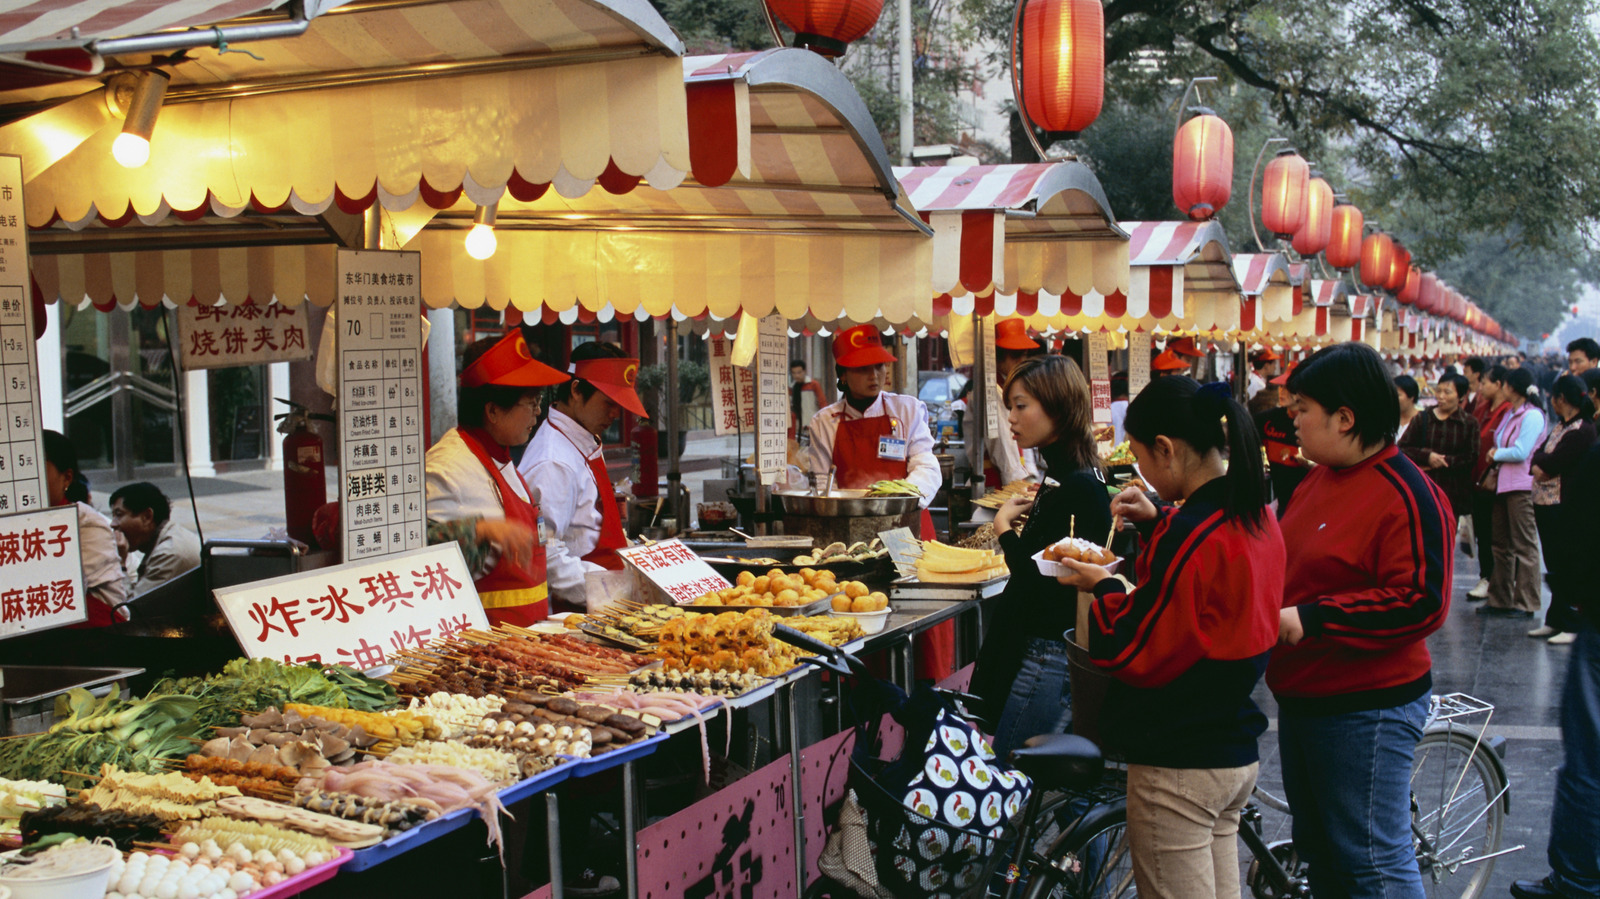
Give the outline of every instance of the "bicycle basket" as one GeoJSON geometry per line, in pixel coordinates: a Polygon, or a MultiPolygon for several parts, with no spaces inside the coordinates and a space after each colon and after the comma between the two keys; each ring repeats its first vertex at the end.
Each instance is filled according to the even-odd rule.
{"type": "Polygon", "coordinates": [[[995,871],[1008,860],[1020,833],[1008,820],[992,828],[963,829],[926,816],[903,805],[903,800],[884,789],[876,778],[876,759],[863,764],[852,758],[849,781],[867,818],[867,835],[873,847],[876,872],[883,887],[898,896],[925,896],[931,899],[964,899],[983,896],[995,871]]]}

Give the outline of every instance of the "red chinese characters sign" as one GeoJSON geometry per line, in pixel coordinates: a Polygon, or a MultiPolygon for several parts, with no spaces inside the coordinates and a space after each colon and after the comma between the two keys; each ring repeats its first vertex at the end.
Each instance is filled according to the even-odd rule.
{"type": "Polygon", "coordinates": [[[619,555],[650,581],[670,596],[676,604],[685,605],[710,592],[730,588],[731,584],[678,539],[642,546],[625,548],[618,551],[619,555]]]}
{"type": "Polygon", "coordinates": [[[252,301],[237,305],[183,306],[178,309],[179,334],[182,366],[185,370],[194,370],[306,360],[312,356],[307,337],[308,315],[305,306],[290,307],[281,304],[259,305],[252,301]]]}
{"type": "Polygon", "coordinates": [[[75,505],[0,518],[0,638],[81,622],[87,619],[86,599],[82,584],[82,565],[75,505]]]}
{"type": "Polygon", "coordinates": [[[721,436],[743,433],[754,436],[756,432],[756,377],[751,368],[735,366],[732,362],[733,339],[725,337],[713,337],[710,341],[710,390],[712,394],[715,434],[721,436]]]}
{"type": "Polygon", "coordinates": [[[362,670],[393,663],[395,654],[471,629],[488,629],[488,624],[457,544],[449,543],[373,561],[356,562],[215,591],[216,598],[241,646],[250,658],[270,657],[288,662],[340,663],[362,670]]]}

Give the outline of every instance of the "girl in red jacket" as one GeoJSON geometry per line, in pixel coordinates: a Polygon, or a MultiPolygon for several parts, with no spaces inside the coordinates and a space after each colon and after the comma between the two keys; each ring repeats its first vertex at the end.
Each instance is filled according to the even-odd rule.
{"type": "Polygon", "coordinates": [[[1125,489],[1112,503],[1113,512],[1137,525],[1147,540],[1136,564],[1134,590],[1096,566],[1062,560],[1077,572],[1061,582],[1096,593],[1089,617],[1088,649],[1095,664],[1115,677],[1100,721],[1106,748],[1128,760],[1128,831],[1136,884],[1142,897],[1237,897],[1239,890],[1236,836],[1240,813],[1255,784],[1259,759],[1257,741],[1268,721],[1250,698],[1277,639],[1286,550],[1275,517],[1268,511],[1259,440],[1248,412],[1220,384],[1203,388],[1188,377],[1168,377],[1152,383],[1129,405],[1124,426],[1144,479],[1165,500],[1183,505],[1158,509],[1139,489],[1125,489]]]}

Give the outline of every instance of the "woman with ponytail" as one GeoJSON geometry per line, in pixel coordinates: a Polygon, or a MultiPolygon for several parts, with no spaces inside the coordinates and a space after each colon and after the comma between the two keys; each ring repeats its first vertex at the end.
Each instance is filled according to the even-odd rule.
{"type": "Polygon", "coordinates": [[[1146,540],[1135,566],[1133,590],[1100,567],[1062,559],[1075,573],[1060,582],[1094,592],[1086,642],[1094,663],[1114,678],[1100,721],[1106,748],[1129,762],[1127,816],[1133,868],[1141,897],[1235,897],[1240,894],[1236,838],[1240,813],[1255,783],[1259,762],[1257,741],[1268,720],[1250,698],[1277,640],[1286,548],[1275,517],[1269,513],[1259,440],[1248,412],[1228,395],[1225,385],[1202,386],[1188,377],[1174,376],[1150,383],[1129,406],[1124,426],[1143,478],[1163,500],[1181,505],[1158,508],[1137,487],[1115,497],[1111,510],[1139,528],[1146,540]]]}

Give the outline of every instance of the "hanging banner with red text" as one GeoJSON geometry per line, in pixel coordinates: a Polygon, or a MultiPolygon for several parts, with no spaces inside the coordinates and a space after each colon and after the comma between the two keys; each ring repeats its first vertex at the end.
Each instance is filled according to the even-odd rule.
{"type": "Polygon", "coordinates": [[[618,549],[618,555],[635,568],[649,581],[664,592],[677,604],[686,605],[708,593],[729,588],[733,585],[679,540],[674,539],[647,545],[618,549]]]}
{"type": "Polygon", "coordinates": [[[70,505],[36,512],[0,517],[0,639],[86,621],[87,615],[86,599],[82,584],[82,563],[78,532],[77,506],[70,505]]]}
{"type": "Polygon", "coordinates": [[[246,303],[209,306],[179,306],[177,311],[182,369],[195,370],[308,360],[313,355],[307,341],[308,315],[306,305],[291,307],[278,303],[259,305],[252,301],[246,303]]]}
{"type": "Polygon", "coordinates": [[[1085,353],[1091,392],[1093,423],[1098,424],[1109,424],[1111,420],[1110,408],[1111,404],[1111,391],[1109,367],[1109,335],[1104,332],[1096,332],[1088,335],[1085,344],[1085,353]]]}
{"type": "Polygon", "coordinates": [[[756,434],[756,378],[751,368],[735,366],[732,361],[733,339],[718,336],[709,340],[710,390],[713,399],[714,433],[718,436],[741,434],[756,434]]]}
{"type": "Polygon", "coordinates": [[[288,663],[343,664],[363,671],[393,662],[397,653],[469,630],[490,628],[457,543],[451,542],[375,560],[354,562],[213,591],[240,646],[249,658],[272,658],[288,663]]]}

